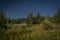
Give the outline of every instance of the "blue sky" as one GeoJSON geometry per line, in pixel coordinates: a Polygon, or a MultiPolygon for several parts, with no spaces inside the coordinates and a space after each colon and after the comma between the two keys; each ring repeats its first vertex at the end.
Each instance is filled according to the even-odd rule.
{"type": "Polygon", "coordinates": [[[24,18],[28,16],[27,15],[31,12],[32,12],[34,16],[38,13],[36,12],[41,12],[39,13],[43,16],[47,14],[48,13],[52,16],[57,12],[58,8],[60,5],[60,0],[0,0],[0,10],[3,10],[6,15],[6,12],[9,16],[10,14],[10,18],[18,18],[16,17],[20,18],[24,18]]]}

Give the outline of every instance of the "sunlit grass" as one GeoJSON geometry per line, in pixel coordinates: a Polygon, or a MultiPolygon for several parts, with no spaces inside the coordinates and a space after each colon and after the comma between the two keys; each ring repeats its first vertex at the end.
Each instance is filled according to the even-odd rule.
{"type": "MultiPolygon", "coordinates": [[[[11,27],[11,29],[8,29],[7,33],[4,35],[6,35],[5,38],[9,40],[60,40],[60,31],[57,30],[59,29],[54,29],[56,28],[49,30],[45,30],[39,25],[41,24],[37,25],[32,25],[32,27],[25,27],[26,25],[24,27],[24,25],[20,27],[20,24],[16,24],[16,26],[11,27]],[[19,26],[18,27],[18,25],[19,25],[19,26]]],[[[15,24],[14,24],[14,25],[15,25],[15,24]]]]}

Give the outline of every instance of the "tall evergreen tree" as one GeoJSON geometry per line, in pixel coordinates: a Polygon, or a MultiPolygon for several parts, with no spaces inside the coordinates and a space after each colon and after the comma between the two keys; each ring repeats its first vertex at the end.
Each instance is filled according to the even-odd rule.
{"type": "Polygon", "coordinates": [[[57,12],[54,16],[54,22],[59,23],[60,23],[60,7],[57,12]]]}
{"type": "Polygon", "coordinates": [[[0,24],[3,24],[5,20],[5,18],[3,12],[1,10],[0,15],[0,24]]]}
{"type": "Polygon", "coordinates": [[[42,18],[39,12],[37,12],[37,14],[33,19],[33,24],[40,24],[42,19],[42,18]]]}
{"type": "Polygon", "coordinates": [[[41,20],[41,16],[39,12],[37,12],[37,17],[36,18],[37,24],[40,24],[41,20]]]}
{"type": "Polygon", "coordinates": [[[33,24],[33,16],[31,11],[27,18],[28,20],[27,19],[27,24],[33,24]]]}
{"type": "Polygon", "coordinates": [[[2,10],[0,13],[0,27],[3,28],[7,28],[7,25],[5,25],[5,16],[2,10]]]}

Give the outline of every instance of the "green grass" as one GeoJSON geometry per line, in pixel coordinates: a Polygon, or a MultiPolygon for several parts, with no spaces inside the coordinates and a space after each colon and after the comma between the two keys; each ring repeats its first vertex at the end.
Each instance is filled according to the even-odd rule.
{"type": "MultiPolygon", "coordinates": [[[[40,25],[32,25],[32,27],[28,27],[27,25],[13,24],[13,25],[10,25],[12,27],[6,31],[5,33],[2,34],[3,36],[1,36],[1,34],[0,34],[0,40],[60,40],[60,31],[59,31],[60,29],[57,28],[54,28],[50,30],[44,30],[43,27],[41,27],[40,25]],[[4,34],[4,35],[3,34],[4,34]]],[[[1,33],[1,32],[0,32],[1,33]]]]}

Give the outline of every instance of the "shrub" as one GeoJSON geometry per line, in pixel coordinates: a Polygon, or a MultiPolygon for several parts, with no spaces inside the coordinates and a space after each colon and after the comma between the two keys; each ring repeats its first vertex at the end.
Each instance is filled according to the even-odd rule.
{"type": "Polygon", "coordinates": [[[43,24],[43,28],[46,30],[53,29],[53,23],[47,20],[45,21],[44,21],[40,24],[43,24]]]}

